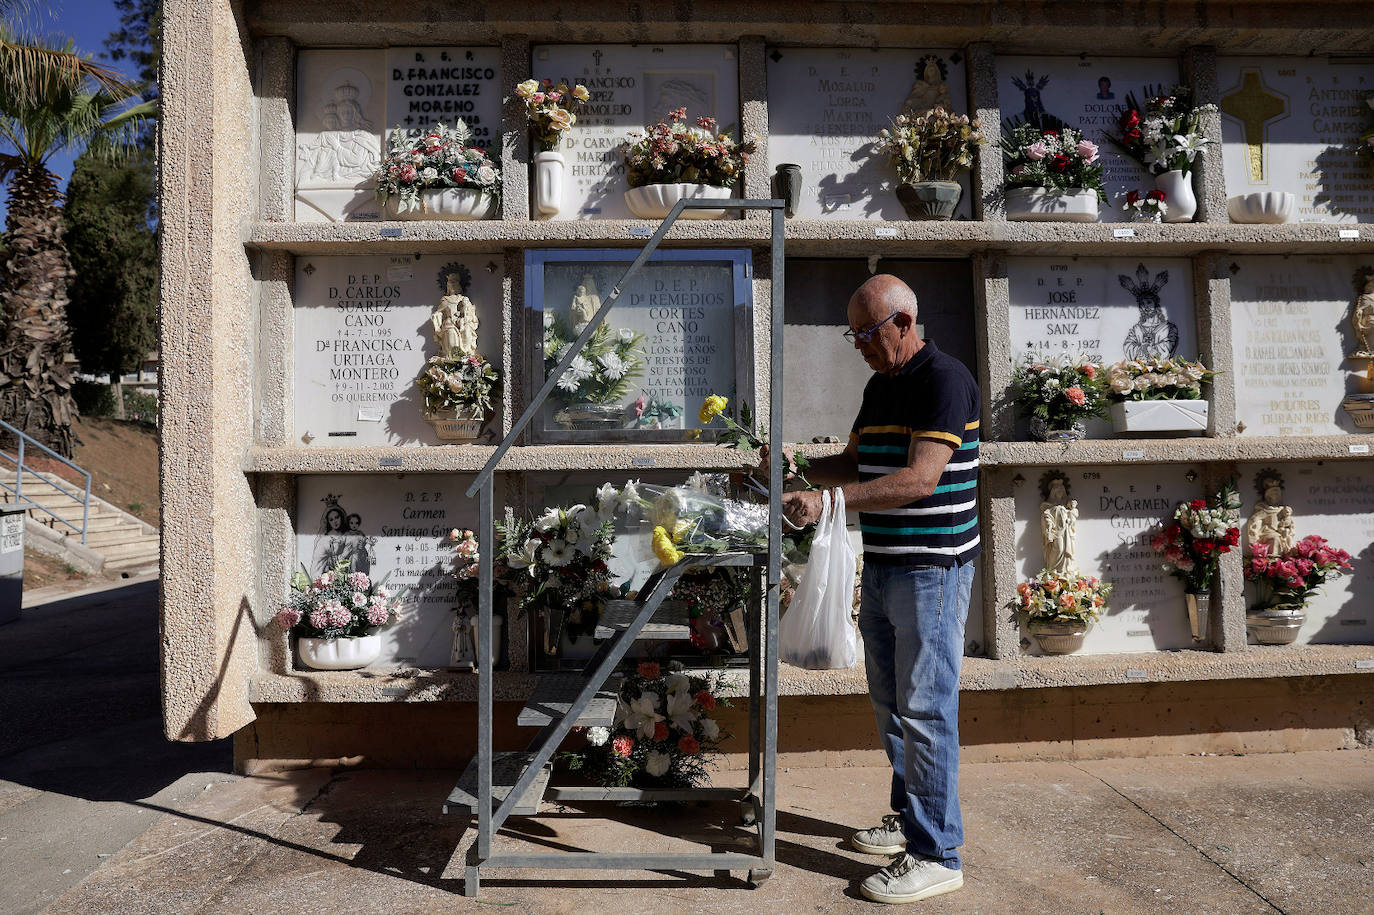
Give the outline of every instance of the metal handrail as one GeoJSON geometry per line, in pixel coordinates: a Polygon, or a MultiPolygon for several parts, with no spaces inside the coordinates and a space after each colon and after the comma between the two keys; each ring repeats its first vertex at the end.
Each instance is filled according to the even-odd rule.
{"type": "Polygon", "coordinates": [[[86,543],[90,506],[91,476],[89,472],[7,422],[0,420],[0,428],[14,434],[18,441],[17,457],[1,450],[0,456],[14,464],[16,469],[16,479],[14,488],[0,480],[0,486],[15,496],[15,504],[26,504],[29,510],[36,509],[45,512],[59,522],[80,533],[82,545],[86,543]],[[79,527],[48,508],[23,495],[23,481],[25,472],[32,474],[63,495],[67,495],[83,507],[82,521],[79,527]],[[41,472],[25,465],[25,454],[26,444],[30,444],[82,475],[85,482],[83,494],[79,497],[65,486],[58,483],[41,472]]]}

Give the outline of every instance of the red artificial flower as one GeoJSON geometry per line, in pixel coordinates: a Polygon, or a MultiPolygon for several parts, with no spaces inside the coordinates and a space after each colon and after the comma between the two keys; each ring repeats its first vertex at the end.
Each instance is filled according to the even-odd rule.
{"type": "Polygon", "coordinates": [[[1200,498],[1192,500],[1189,504],[1190,508],[1195,511],[1200,511],[1206,507],[1206,501],[1200,498]]]}
{"type": "Polygon", "coordinates": [[[1054,157],[1050,164],[1050,170],[1061,173],[1067,171],[1071,165],[1072,161],[1069,156],[1061,154],[1054,157]]]}
{"type": "Polygon", "coordinates": [[[1138,128],[1131,128],[1125,131],[1125,140],[1129,143],[1137,143],[1141,141],[1142,137],[1142,131],[1138,128]]]}
{"type": "Polygon", "coordinates": [[[1128,204],[1133,205],[1140,200],[1140,196],[1139,192],[1135,190],[1132,190],[1127,193],[1126,199],[1128,204]]]}
{"type": "Polygon", "coordinates": [[[634,750],[635,742],[629,735],[621,735],[616,737],[612,741],[612,750],[615,755],[624,758],[628,758],[634,750]]]}
{"type": "Polygon", "coordinates": [[[1154,188],[1147,193],[1147,198],[1150,200],[1158,201],[1162,202],[1166,200],[1166,196],[1164,192],[1154,188]]]}
{"type": "Polygon", "coordinates": [[[637,670],[639,676],[645,679],[654,680],[659,678],[661,670],[658,662],[646,661],[639,664],[637,670]]]}
{"type": "Polygon", "coordinates": [[[653,740],[658,741],[664,741],[668,736],[668,725],[661,721],[656,723],[654,727],[653,740]]]}
{"type": "Polygon", "coordinates": [[[1139,112],[1135,109],[1130,109],[1123,114],[1121,120],[1121,124],[1128,129],[1133,127],[1141,123],[1141,118],[1139,112]]]}
{"type": "Polygon", "coordinates": [[[1058,136],[1059,131],[1055,130],[1048,129],[1042,131],[1042,135],[1046,137],[1054,136],[1058,136]]]}
{"type": "Polygon", "coordinates": [[[678,750],[685,755],[697,755],[700,751],[700,744],[692,735],[685,735],[678,742],[678,750]]]}
{"type": "Polygon", "coordinates": [[[694,697],[694,702],[705,711],[709,711],[715,708],[717,703],[715,698],[708,690],[700,690],[694,697]]]}

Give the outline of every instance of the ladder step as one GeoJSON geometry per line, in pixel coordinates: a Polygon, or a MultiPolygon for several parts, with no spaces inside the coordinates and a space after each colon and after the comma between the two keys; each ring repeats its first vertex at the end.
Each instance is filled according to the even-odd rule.
{"type": "MultiPolygon", "coordinates": [[[[494,805],[503,803],[512,788],[533,759],[534,753],[505,751],[493,753],[492,776],[492,795],[494,805]]],[[[443,813],[449,813],[451,807],[473,812],[478,809],[478,761],[475,756],[464,771],[459,781],[443,805],[443,813]]],[[[514,816],[533,816],[537,814],[551,775],[551,766],[545,765],[512,811],[514,816]]]]}
{"type": "MultiPolygon", "coordinates": [[[[518,717],[517,725],[528,727],[542,727],[554,719],[565,717],[573,701],[588,682],[587,678],[575,672],[542,675],[523,710],[518,717]]],[[[615,690],[602,688],[591,700],[576,720],[576,727],[609,727],[613,725],[617,706],[617,694],[615,690]]]]}
{"type": "MultiPolygon", "coordinates": [[[[690,638],[690,621],[684,606],[676,603],[665,602],[655,611],[654,618],[643,626],[636,640],[657,641],[684,640],[690,638]]],[[[606,602],[594,634],[596,639],[606,639],[626,630],[639,611],[641,606],[637,601],[623,600],[611,600],[606,602]]]]}

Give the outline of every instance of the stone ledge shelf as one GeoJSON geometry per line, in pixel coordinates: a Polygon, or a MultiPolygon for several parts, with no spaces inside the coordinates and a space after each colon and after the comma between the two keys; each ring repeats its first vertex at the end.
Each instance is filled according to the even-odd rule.
{"type": "Polygon", "coordinates": [[[1370,459],[1374,438],[1354,434],[1316,437],[1256,437],[1144,439],[1115,438],[1064,443],[1020,442],[984,442],[980,450],[982,465],[988,467],[1094,465],[1130,463],[1155,464],[1181,464],[1238,461],[1272,461],[1370,459]]]}
{"type": "MultiPolygon", "coordinates": [[[[960,688],[968,692],[1146,683],[1255,679],[1365,673],[1374,674],[1374,646],[1362,645],[1253,646],[1242,651],[1222,653],[1189,650],[1123,654],[1022,657],[1007,661],[965,657],[960,688]]],[[[404,668],[338,672],[299,671],[286,674],[259,674],[251,679],[250,701],[260,703],[328,702],[335,703],[475,701],[477,679],[473,672],[404,668]]],[[[782,696],[863,695],[868,691],[862,662],[850,670],[804,671],[781,664],[779,672],[779,691],[782,696]]],[[[533,689],[539,675],[523,672],[496,673],[494,697],[498,701],[524,701],[533,689]]],[[[722,685],[726,696],[748,695],[747,669],[730,669],[722,672],[722,685]]]]}
{"type": "MultiPolygon", "coordinates": [[[[482,468],[496,448],[489,445],[337,448],[310,448],[294,447],[250,449],[243,466],[244,472],[298,474],[306,473],[367,472],[395,473],[408,472],[476,472],[482,468]]],[[[604,444],[596,445],[536,445],[511,447],[498,465],[498,473],[537,471],[649,471],[669,469],[727,471],[745,466],[741,452],[705,444],[682,445],[604,444]]]]}
{"type": "MultiPolygon", "coordinates": [[[[1224,223],[1155,224],[1147,223],[1036,223],[949,221],[788,220],[786,232],[789,253],[801,256],[854,256],[911,254],[911,242],[920,242],[922,255],[964,255],[991,250],[1026,256],[1069,254],[1112,256],[1133,248],[1154,256],[1188,255],[1206,251],[1229,251],[1241,254],[1335,253],[1333,244],[1343,253],[1374,252],[1374,224],[1321,224],[1247,225],[1224,223]]],[[[299,254],[347,254],[448,251],[486,251],[501,247],[642,246],[659,224],[644,220],[532,221],[491,221],[467,222],[420,221],[412,222],[307,223],[261,222],[252,225],[245,242],[248,247],[299,254]]],[[[667,240],[710,247],[768,245],[768,220],[681,220],[671,231],[667,240]]]]}

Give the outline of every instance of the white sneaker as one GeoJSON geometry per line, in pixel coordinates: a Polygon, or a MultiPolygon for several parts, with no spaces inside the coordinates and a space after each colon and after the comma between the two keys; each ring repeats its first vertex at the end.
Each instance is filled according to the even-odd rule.
{"type": "Polygon", "coordinates": [[[904,853],[907,846],[902,824],[902,815],[898,813],[883,816],[881,825],[855,832],[851,839],[851,845],[859,851],[870,854],[889,855],[904,853]]]}
{"type": "Polygon", "coordinates": [[[860,888],[863,895],[873,901],[892,904],[910,903],[959,889],[963,886],[962,870],[948,869],[934,860],[918,858],[904,853],[890,864],[863,881],[860,888]]]}

